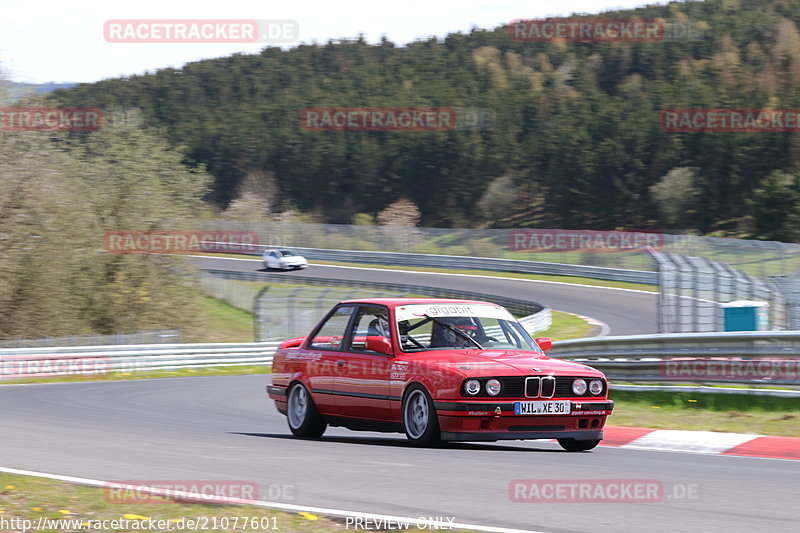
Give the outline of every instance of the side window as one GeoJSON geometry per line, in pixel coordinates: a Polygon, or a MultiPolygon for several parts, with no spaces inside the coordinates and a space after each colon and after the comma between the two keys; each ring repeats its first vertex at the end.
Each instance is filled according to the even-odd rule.
{"type": "Polygon", "coordinates": [[[406,320],[398,323],[400,337],[399,338],[403,350],[411,351],[419,349],[426,349],[430,347],[433,329],[433,322],[428,319],[421,318],[419,319],[406,320]]]}
{"type": "Polygon", "coordinates": [[[355,308],[351,305],[338,307],[317,332],[309,345],[310,349],[337,350],[341,349],[341,344],[351,317],[355,308]]]}
{"type": "Polygon", "coordinates": [[[377,336],[391,338],[388,316],[388,309],[380,306],[360,306],[356,316],[353,336],[350,349],[354,351],[364,351],[367,336],[377,336]]]}

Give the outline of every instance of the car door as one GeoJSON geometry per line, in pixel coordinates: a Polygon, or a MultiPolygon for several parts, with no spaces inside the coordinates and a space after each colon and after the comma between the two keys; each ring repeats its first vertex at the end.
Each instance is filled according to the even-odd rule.
{"type": "Polygon", "coordinates": [[[271,252],[270,253],[270,264],[271,268],[275,268],[279,269],[281,268],[279,252],[273,251],[271,252]]]}
{"type": "Polygon", "coordinates": [[[352,322],[352,333],[345,341],[348,345],[337,363],[342,372],[337,372],[334,379],[337,396],[337,410],[343,417],[380,420],[391,420],[392,401],[400,402],[400,398],[390,398],[390,375],[394,356],[366,349],[366,337],[384,337],[391,343],[391,329],[389,325],[389,313],[387,307],[371,304],[360,304],[355,312],[352,322]]]}
{"type": "Polygon", "coordinates": [[[324,320],[312,333],[303,354],[307,362],[307,373],[314,401],[321,413],[327,415],[338,415],[339,408],[335,387],[335,376],[344,371],[344,364],[340,362],[346,359],[346,355],[341,348],[356,309],[356,305],[342,304],[331,310],[324,320]]]}

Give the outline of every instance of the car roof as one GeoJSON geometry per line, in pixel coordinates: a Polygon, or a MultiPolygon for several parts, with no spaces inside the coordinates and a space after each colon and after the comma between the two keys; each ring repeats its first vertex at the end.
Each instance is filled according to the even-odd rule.
{"type": "Polygon", "coordinates": [[[394,307],[413,304],[473,304],[496,305],[490,302],[473,300],[455,299],[429,298],[369,298],[367,299],[361,299],[344,301],[340,303],[371,303],[384,305],[390,307],[394,307]]]}

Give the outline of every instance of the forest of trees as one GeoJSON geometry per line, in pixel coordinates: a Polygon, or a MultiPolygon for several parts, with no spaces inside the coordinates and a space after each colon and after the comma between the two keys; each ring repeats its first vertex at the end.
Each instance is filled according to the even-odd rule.
{"type": "Polygon", "coordinates": [[[246,176],[263,176],[268,182],[270,213],[297,209],[317,221],[348,223],[360,216],[374,216],[401,197],[418,205],[423,226],[659,229],[789,240],[799,239],[794,221],[800,219],[800,153],[797,133],[665,133],[659,125],[662,108],[800,108],[800,2],[793,0],[708,0],[605,13],[604,17],[653,17],[690,22],[701,31],[695,38],[638,43],[515,42],[504,26],[399,46],[386,40],[372,46],[362,39],[324,44],[302,44],[288,51],[270,47],[255,55],[239,55],[193,63],[181,68],[82,85],[53,93],[50,104],[140,110],[148,125],[163,128],[170,143],[182,149],[188,165],[205,165],[214,179],[207,199],[224,208],[237,198],[246,176]],[[321,132],[302,129],[298,118],[305,107],[474,107],[494,110],[495,127],[481,131],[414,132],[321,132]]]}

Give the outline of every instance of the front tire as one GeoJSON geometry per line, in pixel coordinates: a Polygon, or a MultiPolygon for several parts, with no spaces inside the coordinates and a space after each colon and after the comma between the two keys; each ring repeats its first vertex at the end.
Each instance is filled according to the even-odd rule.
{"type": "Polygon", "coordinates": [[[406,435],[412,445],[422,447],[434,445],[441,442],[441,434],[438,421],[438,416],[429,393],[421,385],[413,384],[409,389],[405,396],[402,409],[403,415],[403,424],[406,435]]]}
{"type": "Polygon", "coordinates": [[[290,388],[288,393],[287,408],[287,419],[289,427],[294,436],[304,438],[319,438],[325,431],[327,424],[319,413],[306,387],[300,383],[295,383],[290,388]]]}
{"type": "Polygon", "coordinates": [[[590,440],[578,440],[570,438],[566,438],[562,439],[558,439],[558,442],[565,451],[572,452],[588,451],[596,447],[601,441],[600,439],[590,440]]]}

